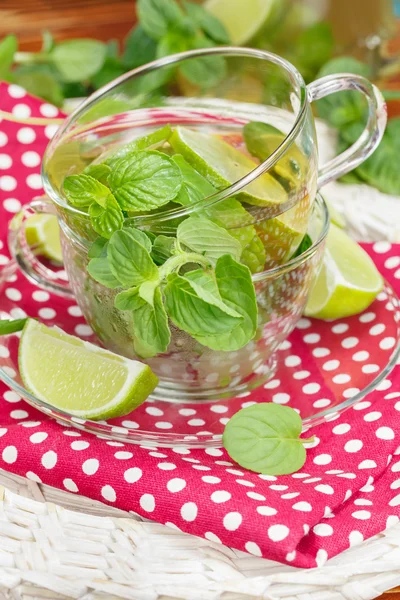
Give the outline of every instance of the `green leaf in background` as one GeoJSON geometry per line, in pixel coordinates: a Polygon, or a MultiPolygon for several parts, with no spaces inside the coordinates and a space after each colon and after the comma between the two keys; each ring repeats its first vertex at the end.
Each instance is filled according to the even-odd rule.
{"type": "Polygon", "coordinates": [[[105,186],[107,186],[109,176],[111,172],[111,168],[106,164],[102,163],[103,164],[96,164],[90,165],[84,169],[83,174],[89,176],[103,184],[105,186]]]}
{"type": "Polygon", "coordinates": [[[113,171],[109,178],[110,187],[123,210],[132,211],[147,211],[161,206],[174,199],[180,189],[182,182],[182,177],[179,169],[175,163],[166,155],[156,151],[134,152],[118,160],[113,166],[113,171]]]}
{"type": "Polygon", "coordinates": [[[236,326],[242,319],[233,317],[215,306],[210,304],[199,297],[187,279],[173,272],[168,278],[168,283],[164,291],[167,311],[169,316],[176,326],[190,334],[196,339],[200,336],[215,335],[227,332],[236,326]]]}
{"type": "Polygon", "coordinates": [[[240,319],[241,315],[235,310],[230,307],[222,300],[217,284],[214,272],[198,269],[196,270],[190,271],[183,276],[190,284],[197,296],[209,304],[217,307],[227,314],[240,319]]]}
{"type": "Polygon", "coordinates": [[[129,69],[133,69],[153,61],[156,57],[157,44],[152,37],[147,34],[141,25],[137,25],[130,32],[125,42],[125,49],[122,58],[122,63],[125,68],[129,69]]]}
{"type": "Polygon", "coordinates": [[[158,235],[154,241],[151,254],[153,259],[156,264],[161,265],[172,256],[175,247],[176,239],[171,237],[168,237],[164,235],[158,235]]]}
{"type": "Polygon", "coordinates": [[[169,327],[167,314],[163,303],[161,291],[158,287],[155,291],[152,305],[148,303],[141,298],[142,303],[140,307],[136,308],[133,313],[133,329],[135,338],[134,345],[136,353],[143,358],[148,358],[166,351],[170,342],[171,335],[169,327]]]}
{"type": "Polygon", "coordinates": [[[29,318],[22,318],[24,319],[6,320],[0,319],[0,335],[6,335],[17,332],[21,331],[29,318]]]}
{"type": "Polygon", "coordinates": [[[104,238],[100,237],[93,242],[88,252],[88,257],[91,258],[107,257],[107,252],[108,240],[104,238]]]}
{"type": "Polygon", "coordinates": [[[189,49],[190,45],[189,41],[187,37],[181,33],[176,31],[168,31],[160,40],[157,46],[157,58],[162,58],[169,55],[185,51],[189,49]]]}
{"type": "Polygon", "coordinates": [[[375,187],[382,192],[396,196],[400,195],[400,182],[399,167],[400,145],[400,117],[396,117],[388,121],[385,133],[380,144],[371,156],[356,169],[355,173],[370,185],[375,187]]]}
{"type": "Polygon", "coordinates": [[[104,185],[89,175],[82,174],[67,176],[64,181],[64,192],[70,204],[75,207],[80,208],[86,208],[94,201],[103,206],[111,191],[104,185]]]}
{"type": "Polygon", "coordinates": [[[67,41],[57,44],[50,54],[50,58],[59,71],[63,81],[68,82],[80,82],[89,79],[102,68],[106,58],[107,48],[105,44],[97,40],[89,39],[77,39],[67,41]]]}
{"type": "Polygon", "coordinates": [[[215,272],[219,291],[224,302],[234,310],[241,314],[243,318],[240,322],[227,333],[220,335],[216,335],[197,336],[196,339],[204,345],[214,350],[235,351],[243,347],[254,337],[257,326],[257,305],[254,287],[251,278],[251,274],[249,268],[244,265],[237,263],[231,256],[225,255],[217,261],[215,272]]]}
{"type": "Polygon", "coordinates": [[[124,216],[121,209],[113,195],[109,194],[104,203],[100,205],[96,202],[92,203],[89,208],[89,215],[92,227],[98,234],[107,239],[111,237],[114,232],[122,228],[124,221],[124,216]]]}
{"type": "Polygon", "coordinates": [[[331,25],[326,22],[319,22],[313,24],[302,32],[291,48],[292,60],[300,71],[307,82],[313,80],[318,71],[332,56],[334,48],[334,40],[331,25]]]}
{"type": "Polygon", "coordinates": [[[43,30],[41,36],[42,34],[42,47],[41,52],[45,53],[49,53],[54,48],[55,42],[53,37],[50,31],[46,30],[43,30]]]}
{"type": "Polygon", "coordinates": [[[152,260],[148,251],[127,229],[123,229],[114,233],[111,238],[108,248],[108,259],[111,271],[123,286],[132,287],[140,285],[146,281],[158,278],[158,269],[152,260]]]}
{"type": "Polygon", "coordinates": [[[121,65],[119,60],[115,58],[106,58],[104,63],[100,70],[95,73],[91,78],[91,84],[95,89],[99,89],[120,76],[125,73],[125,69],[121,65]]]}
{"type": "Polygon", "coordinates": [[[17,39],[15,35],[7,35],[0,43],[0,80],[7,78],[10,70],[14,61],[14,56],[17,50],[18,46],[17,39]]]}
{"type": "Polygon", "coordinates": [[[207,36],[215,42],[219,44],[230,44],[230,37],[225,27],[220,20],[206,10],[200,5],[185,1],[183,4],[188,15],[207,36]]]}
{"type": "MultiPolygon", "coordinates": [[[[192,83],[204,89],[214,87],[225,77],[227,71],[226,60],[221,56],[207,56],[196,58],[191,58],[179,64],[180,72],[192,83]]],[[[197,49],[215,46],[205,37],[201,35],[191,47],[197,49]]]]}
{"type": "Polygon", "coordinates": [[[155,40],[159,40],[167,33],[171,26],[178,24],[183,17],[183,13],[175,0],[138,0],[137,5],[137,12],[140,23],[147,35],[155,40]]]}
{"type": "MultiPolygon", "coordinates": [[[[352,122],[365,119],[366,101],[363,95],[355,91],[344,91],[335,93],[317,101],[317,108],[319,116],[335,127],[340,128],[352,122]]],[[[345,72],[360,75],[369,78],[372,74],[369,66],[351,57],[345,56],[333,59],[323,66],[318,75],[320,77],[345,72]]]]}
{"type": "Polygon", "coordinates": [[[208,219],[197,216],[191,216],[185,220],[178,226],[177,233],[178,243],[184,245],[197,253],[202,254],[213,261],[226,254],[230,255],[237,260],[239,260],[242,250],[240,242],[230,235],[226,229],[220,227],[208,219]]]}
{"type": "Polygon", "coordinates": [[[115,277],[111,271],[108,259],[107,258],[107,246],[105,246],[105,254],[95,258],[92,258],[88,264],[87,270],[92,279],[108,288],[113,289],[121,287],[120,283],[115,277]]]}
{"type": "Polygon", "coordinates": [[[132,152],[157,147],[165,143],[169,138],[172,133],[172,127],[168,124],[144,136],[135,139],[113,153],[105,162],[108,166],[113,167],[116,161],[121,158],[132,152]]]}
{"type": "Polygon", "coordinates": [[[55,76],[51,73],[51,69],[45,69],[45,65],[24,65],[13,70],[13,81],[25,89],[31,94],[41,98],[59,107],[63,105],[64,96],[61,84],[57,80],[55,76]]]}
{"type": "Polygon", "coordinates": [[[306,452],[304,444],[313,440],[301,439],[302,421],[298,413],[291,408],[270,402],[257,404],[242,409],[233,415],[225,427],[223,435],[223,445],[230,457],[242,467],[261,474],[270,475],[282,475],[294,473],[304,465],[306,458],[306,452]]]}

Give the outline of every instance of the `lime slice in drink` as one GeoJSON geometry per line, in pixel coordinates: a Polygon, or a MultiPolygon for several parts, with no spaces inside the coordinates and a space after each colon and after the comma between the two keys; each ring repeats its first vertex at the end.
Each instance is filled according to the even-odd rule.
{"type": "MultiPolygon", "coordinates": [[[[201,133],[178,125],[169,141],[175,152],[182,154],[187,161],[216,187],[221,190],[241,179],[257,167],[257,163],[240,151],[213,134],[201,133]]],[[[238,198],[251,205],[274,208],[287,201],[288,197],[284,189],[269,173],[260,176],[248,186],[246,190],[238,194],[238,198]]]]}
{"type": "Polygon", "coordinates": [[[66,333],[57,328],[50,328],[30,318],[25,325],[20,341],[18,361],[21,377],[26,388],[41,400],[54,407],[72,415],[93,420],[113,418],[127,414],[139,406],[156,387],[158,380],[150,367],[138,361],[126,359],[66,333]]]}
{"type": "Polygon", "coordinates": [[[206,0],[205,8],[222,22],[226,28],[234,45],[242,45],[248,42],[252,38],[264,27],[274,11],[275,6],[277,2],[281,2],[281,0],[248,0],[245,2],[242,0],[206,0]]]}
{"type": "Polygon", "coordinates": [[[323,265],[311,291],[305,311],[305,315],[323,319],[334,319],[347,317],[364,311],[373,301],[383,286],[383,280],[371,259],[365,251],[340,228],[331,223],[326,245],[323,265]]]}
{"type": "Polygon", "coordinates": [[[57,218],[55,215],[43,214],[39,214],[31,216],[27,219],[25,227],[26,237],[28,244],[32,247],[40,254],[59,263],[63,262],[60,240],[60,232],[57,218]]]}

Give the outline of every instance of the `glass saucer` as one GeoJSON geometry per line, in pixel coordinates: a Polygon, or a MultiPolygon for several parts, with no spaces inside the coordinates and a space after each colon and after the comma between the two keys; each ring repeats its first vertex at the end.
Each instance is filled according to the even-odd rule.
{"type": "MultiPolygon", "coordinates": [[[[85,421],[66,414],[47,405],[26,390],[22,384],[18,368],[17,353],[20,333],[4,336],[0,339],[0,379],[30,404],[49,417],[76,428],[110,439],[149,446],[170,447],[179,446],[204,448],[221,446],[222,434],[226,423],[233,414],[248,404],[271,401],[293,407],[302,417],[305,429],[335,418],[346,409],[356,404],[383,381],[395,365],[400,352],[400,303],[392,288],[386,283],[384,289],[367,311],[355,317],[328,322],[303,318],[289,337],[281,346],[275,356],[277,364],[274,374],[263,386],[234,398],[194,404],[151,398],[129,415],[108,421],[85,421]]],[[[18,318],[27,315],[38,318],[47,325],[56,325],[67,332],[96,343],[94,334],[85,322],[78,307],[72,301],[52,295],[26,282],[21,275],[14,275],[11,282],[0,290],[0,318],[18,318]]],[[[259,371],[271,369],[271,365],[260,365],[259,371]]]]}

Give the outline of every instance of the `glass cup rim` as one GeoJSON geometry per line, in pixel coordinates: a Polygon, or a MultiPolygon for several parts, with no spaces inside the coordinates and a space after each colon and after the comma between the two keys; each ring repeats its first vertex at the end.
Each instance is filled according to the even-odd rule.
{"type": "MultiPolygon", "coordinates": [[[[307,87],[301,74],[290,62],[276,54],[265,50],[261,50],[231,46],[221,46],[212,48],[204,48],[173,54],[146,64],[130,71],[120,76],[93,93],[76,108],[65,120],[49,143],[45,151],[42,162],[41,172],[44,190],[48,196],[56,205],[68,210],[76,216],[87,218],[87,213],[66,203],[52,184],[48,177],[47,166],[51,156],[61,141],[68,137],[69,130],[89,108],[100,99],[111,91],[132,78],[138,77],[159,69],[196,57],[201,57],[213,55],[221,55],[233,57],[254,58],[274,63],[285,71],[289,76],[293,88],[297,87],[299,94],[299,105],[293,126],[279,146],[273,151],[269,157],[240,179],[223,189],[189,206],[174,208],[156,215],[152,214],[137,216],[138,222],[161,222],[181,216],[185,216],[195,211],[200,202],[206,208],[239,192],[273,167],[278,160],[283,156],[294,142],[307,114],[306,109],[308,104],[307,87]]],[[[86,125],[85,130],[90,132],[90,128],[86,125]]],[[[291,207],[287,206],[282,212],[291,207]]]]}

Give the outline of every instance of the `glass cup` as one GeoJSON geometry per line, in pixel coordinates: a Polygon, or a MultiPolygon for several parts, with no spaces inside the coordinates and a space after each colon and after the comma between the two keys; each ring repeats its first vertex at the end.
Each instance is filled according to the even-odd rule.
{"type": "Polygon", "coordinates": [[[259,384],[274,373],[274,351],[291,331],[300,317],[320,261],[329,219],[322,199],[314,200],[319,187],[357,166],[371,154],[381,139],[386,121],[385,105],[379,91],[363,77],[347,74],[325,77],[307,86],[291,64],[271,53],[244,48],[214,48],[192,51],[166,57],[124,75],[91,96],[66,121],[49,144],[43,163],[43,180],[48,199],[34,202],[30,206],[35,211],[56,213],[60,223],[64,263],[69,283],[40,262],[27,245],[21,220],[14,221],[10,236],[10,250],[25,274],[45,289],[67,296],[74,296],[87,320],[105,347],[134,358],[130,313],[116,309],[113,304],[115,293],[94,281],[87,272],[89,246],[98,237],[92,228],[87,214],[68,204],[63,193],[63,180],[68,175],[80,173],[87,165],[99,162],[129,142],[169,123],[218,134],[243,150],[242,127],[253,120],[270,124],[281,132],[268,138],[267,158],[259,163],[253,163],[236,179],[220,186],[213,194],[189,206],[168,205],[152,214],[130,214],[125,223],[156,234],[173,235],[179,222],[197,211],[222,210],[227,230],[262,240],[255,263],[249,258],[258,304],[258,329],[254,339],[237,352],[216,352],[204,347],[187,334],[171,325],[172,337],[167,352],[146,360],[161,379],[155,397],[176,401],[208,400],[235,395],[259,384]],[[368,116],[365,130],[354,145],[318,170],[317,144],[310,102],[331,93],[349,89],[361,91],[367,99],[368,116]],[[233,197],[240,200],[245,211],[239,222],[230,222],[226,202],[233,197]],[[302,256],[290,259],[307,230],[314,243],[302,256]],[[254,202],[255,190],[262,190],[263,200],[254,202]]]}

